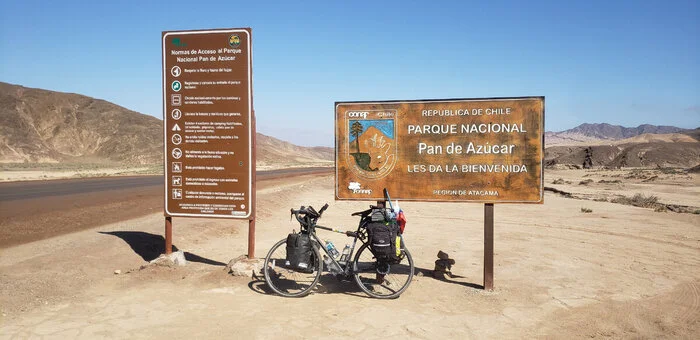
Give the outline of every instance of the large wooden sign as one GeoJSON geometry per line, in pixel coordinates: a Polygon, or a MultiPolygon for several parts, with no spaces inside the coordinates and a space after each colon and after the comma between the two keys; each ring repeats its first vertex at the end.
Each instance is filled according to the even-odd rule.
{"type": "Polygon", "coordinates": [[[419,201],[467,201],[493,203],[543,203],[544,115],[544,97],[524,97],[519,98],[467,99],[414,101],[337,102],[335,106],[336,116],[336,199],[359,200],[382,200],[382,188],[388,188],[392,198],[419,201]]]}
{"type": "Polygon", "coordinates": [[[250,218],[252,206],[252,176],[253,162],[251,148],[253,135],[252,128],[252,75],[251,34],[250,29],[223,29],[219,30],[162,32],[163,92],[165,153],[165,215],[172,216],[250,218]]]}

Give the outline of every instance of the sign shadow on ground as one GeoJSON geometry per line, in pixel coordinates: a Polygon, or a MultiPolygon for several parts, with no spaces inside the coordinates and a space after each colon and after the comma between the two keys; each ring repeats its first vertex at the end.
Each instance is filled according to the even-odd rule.
{"type": "MultiPolygon", "coordinates": [[[[139,231],[112,231],[110,232],[99,232],[99,233],[118,237],[125,241],[132,249],[137,254],[142,257],[145,261],[149,262],[156,259],[165,252],[165,240],[163,236],[139,231]]],[[[185,258],[187,261],[200,263],[217,266],[226,266],[226,263],[221,262],[205,258],[189,252],[184,252],[185,258]]],[[[173,244],[173,252],[178,251],[177,247],[173,244]]]]}

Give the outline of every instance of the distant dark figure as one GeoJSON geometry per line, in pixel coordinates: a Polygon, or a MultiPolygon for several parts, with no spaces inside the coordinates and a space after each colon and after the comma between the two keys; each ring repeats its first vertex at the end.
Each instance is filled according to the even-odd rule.
{"type": "Polygon", "coordinates": [[[627,167],[627,162],[626,158],[627,154],[623,154],[623,155],[619,164],[618,168],[620,168],[627,167]]]}
{"type": "Polygon", "coordinates": [[[585,149],[585,156],[583,164],[583,168],[585,169],[589,169],[593,167],[592,160],[592,151],[591,147],[589,147],[585,149]]]}

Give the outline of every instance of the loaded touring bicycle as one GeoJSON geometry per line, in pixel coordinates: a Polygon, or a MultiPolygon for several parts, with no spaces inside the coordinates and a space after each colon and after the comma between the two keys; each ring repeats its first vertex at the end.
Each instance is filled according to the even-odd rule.
{"type": "MultiPolygon", "coordinates": [[[[291,233],[274,245],[266,256],[263,271],[266,283],[275,292],[286,297],[301,297],[311,293],[325,270],[343,279],[353,279],[363,291],[372,297],[381,298],[397,298],[407,289],[414,275],[414,265],[411,255],[403,242],[403,228],[405,224],[403,213],[399,214],[383,202],[379,202],[376,206],[370,205],[369,209],[351,214],[360,218],[356,231],[341,231],[316,224],[328,206],[326,203],[318,212],[310,206],[290,210],[300,225],[300,231],[291,233]],[[351,244],[346,245],[342,251],[337,250],[331,241],[324,242],[315,234],[318,229],[344,234],[352,239],[351,244]]],[[[385,188],[385,197],[391,205],[388,193],[385,188]]]]}

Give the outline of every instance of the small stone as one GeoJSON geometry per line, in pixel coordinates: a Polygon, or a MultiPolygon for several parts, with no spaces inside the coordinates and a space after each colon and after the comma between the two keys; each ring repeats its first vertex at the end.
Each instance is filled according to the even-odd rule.
{"type": "Polygon", "coordinates": [[[168,255],[163,254],[154,260],[149,263],[156,265],[168,267],[179,266],[184,266],[188,263],[185,257],[184,252],[180,250],[181,251],[174,252],[168,255]]]}
{"type": "Polygon", "coordinates": [[[227,272],[235,276],[254,277],[258,273],[262,271],[264,259],[249,259],[245,254],[231,260],[226,267],[227,272]]]}
{"type": "Polygon", "coordinates": [[[122,271],[118,269],[114,271],[115,276],[116,275],[120,275],[122,272],[122,271]]]}
{"type": "Polygon", "coordinates": [[[187,261],[186,259],[183,251],[178,251],[176,252],[175,252],[170,255],[172,260],[175,265],[180,266],[185,266],[187,265],[187,261]]]}

